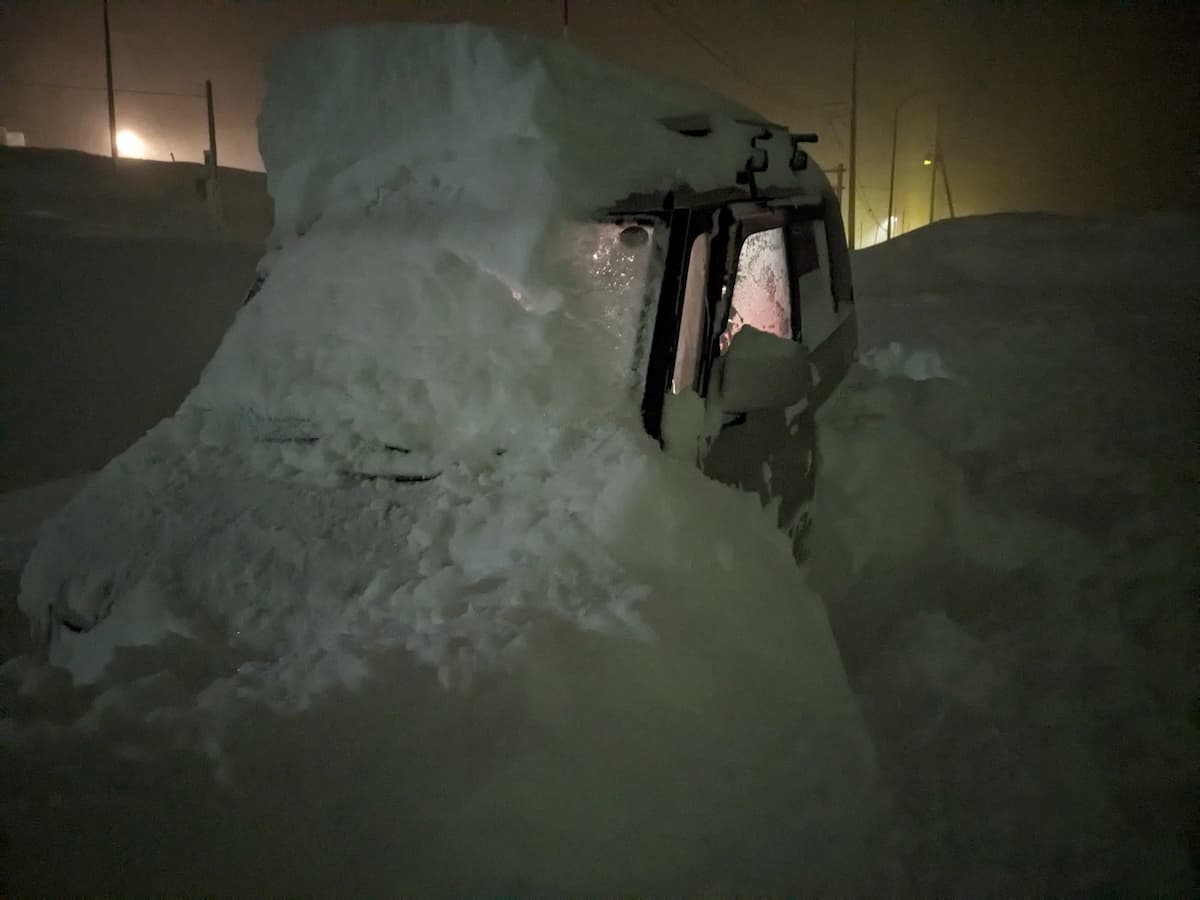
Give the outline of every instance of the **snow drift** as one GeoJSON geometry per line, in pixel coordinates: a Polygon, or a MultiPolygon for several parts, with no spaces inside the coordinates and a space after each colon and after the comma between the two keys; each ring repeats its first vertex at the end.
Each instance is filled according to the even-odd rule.
{"type": "Polygon", "coordinates": [[[807,575],[826,599],[844,660],[860,693],[907,838],[900,855],[914,892],[1079,893],[1186,895],[1194,883],[1200,836],[1194,815],[1200,742],[1194,717],[1196,640],[1195,452],[1200,328],[1195,306],[1200,267],[1194,252],[1200,219],[1185,215],[1092,221],[1049,216],[997,215],[940,223],[855,255],[862,362],[818,416],[820,467],[807,575]]]}

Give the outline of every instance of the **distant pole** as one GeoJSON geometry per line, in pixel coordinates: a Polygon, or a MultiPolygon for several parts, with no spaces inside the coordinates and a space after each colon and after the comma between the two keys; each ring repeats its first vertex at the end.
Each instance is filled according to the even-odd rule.
{"type": "Polygon", "coordinates": [[[941,155],[940,146],[940,119],[941,109],[939,105],[935,118],[935,127],[934,148],[932,157],[929,210],[929,224],[933,224],[935,212],[936,188],[937,174],[941,155]]]}
{"type": "Polygon", "coordinates": [[[888,240],[892,237],[892,218],[894,211],[894,199],[898,136],[898,125],[900,113],[904,106],[916,97],[933,92],[934,89],[922,89],[909,94],[899,101],[894,111],[891,153],[891,171],[889,183],[889,200],[888,204],[887,233],[888,240]]]}
{"type": "Polygon", "coordinates": [[[894,206],[896,164],[898,131],[898,124],[901,104],[898,104],[894,112],[893,123],[888,202],[886,225],[886,239],[890,240],[892,236],[892,226],[894,206]]]}
{"type": "Polygon", "coordinates": [[[847,223],[850,236],[850,250],[855,249],[856,244],[855,240],[857,161],[856,155],[857,143],[857,61],[858,51],[856,10],[852,10],[852,44],[850,104],[849,161],[849,190],[847,223]]]}
{"type": "Polygon", "coordinates": [[[108,0],[103,0],[103,13],[108,106],[111,156],[114,161],[118,158],[117,136],[114,87],[109,16],[108,0]]]}
{"type": "Polygon", "coordinates": [[[209,145],[212,169],[215,171],[218,162],[213,94],[213,86],[211,80],[206,80],[206,95],[209,141],[209,145]]]}
{"type": "Polygon", "coordinates": [[[212,80],[205,80],[206,93],[207,113],[209,136],[209,146],[203,154],[206,171],[204,186],[204,196],[208,207],[210,211],[218,221],[222,221],[222,207],[219,189],[217,161],[217,148],[212,80]]]}
{"type": "Polygon", "coordinates": [[[940,160],[940,166],[949,214],[950,219],[956,218],[948,179],[947,168],[942,153],[940,142],[937,147],[937,155],[940,160]]]}
{"type": "Polygon", "coordinates": [[[569,0],[563,0],[562,13],[562,36],[564,41],[569,40],[569,0]]]}

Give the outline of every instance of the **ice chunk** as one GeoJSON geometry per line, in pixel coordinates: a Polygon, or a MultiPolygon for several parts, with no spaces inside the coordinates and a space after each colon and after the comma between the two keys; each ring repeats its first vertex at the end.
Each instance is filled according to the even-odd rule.
{"type": "Polygon", "coordinates": [[[910,350],[898,342],[891,342],[885,347],[878,347],[862,352],[860,359],[862,364],[886,377],[901,377],[916,381],[922,381],[936,378],[949,379],[954,378],[944,364],[938,351],[934,349],[910,350]]]}

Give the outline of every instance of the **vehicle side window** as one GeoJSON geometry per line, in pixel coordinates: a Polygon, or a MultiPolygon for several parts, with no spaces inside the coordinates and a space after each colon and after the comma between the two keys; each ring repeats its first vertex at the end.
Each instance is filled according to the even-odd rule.
{"type": "Polygon", "coordinates": [[[709,252],[709,235],[705,233],[695,237],[690,252],[671,389],[676,395],[695,386],[701,358],[702,342],[706,333],[707,306],[705,299],[708,276],[709,252]]]}
{"type": "Polygon", "coordinates": [[[816,348],[830,336],[839,324],[830,277],[829,255],[824,222],[818,219],[800,219],[791,223],[789,230],[794,278],[793,283],[798,301],[801,339],[805,346],[811,350],[816,348]]]}
{"type": "Polygon", "coordinates": [[[752,233],[745,239],[739,255],[731,300],[728,324],[720,339],[720,351],[726,350],[735,335],[743,326],[748,325],[765,332],[790,339],[794,336],[787,256],[782,227],[752,233]]]}

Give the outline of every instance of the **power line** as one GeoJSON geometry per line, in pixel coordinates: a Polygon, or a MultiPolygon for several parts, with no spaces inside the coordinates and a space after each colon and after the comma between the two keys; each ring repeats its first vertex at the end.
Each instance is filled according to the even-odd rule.
{"type": "MultiPolygon", "coordinates": [[[[765,94],[774,94],[761,84],[750,78],[730,62],[710,44],[684,25],[671,19],[662,8],[658,0],[650,0],[650,5],[665,23],[681,32],[721,66],[741,80],[746,86],[765,94]]],[[[822,117],[828,126],[836,144],[843,154],[847,152],[831,116],[839,109],[847,105],[847,101],[829,101],[804,107],[799,107],[789,101],[780,105],[794,113],[800,113],[801,109],[824,110],[822,117]]],[[[863,204],[878,228],[883,227],[878,216],[868,200],[864,197],[863,204]]],[[[781,98],[775,96],[776,102],[781,98]]]]}
{"type": "Polygon", "coordinates": [[[679,31],[725,69],[737,77],[744,85],[774,101],[802,122],[816,117],[825,122],[842,156],[847,157],[848,153],[832,117],[846,111],[849,102],[842,100],[832,100],[800,106],[790,101],[780,102],[781,98],[755,79],[750,78],[712,45],[685,25],[670,18],[657,0],[651,0],[651,6],[660,18],[669,26],[679,31]]]}
{"type": "Polygon", "coordinates": [[[836,144],[843,155],[848,155],[846,148],[841,139],[838,133],[836,125],[832,118],[826,117],[824,121],[825,121],[829,128],[829,131],[832,135],[836,144]]]}
{"type": "MultiPolygon", "coordinates": [[[[36,88],[98,92],[103,92],[107,89],[102,87],[49,82],[21,81],[5,80],[0,87],[11,86],[36,88]]],[[[199,93],[130,89],[114,89],[114,93],[119,94],[175,97],[203,99],[206,95],[199,93]]]]}
{"type": "MultiPolygon", "coordinates": [[[[157,129],[159,138],[165,145],[171,160],[175,159],[174,148],[156,108],[157,104],[147,104],[150,114],[153,119],[157,129]]],[[[137,70],[139,75],[145,75],[132,48],[130,39],[123,32],[116,30],[116,37],[124,46],[124,55],[137,70]]]]}
{"type": "Polygon", "coordinates": [[[669,26],[679,31],[699,47],[716,62],[736,77],[746,86],[774,101],[778,105],[794,114],[800,114],[800,118],[806,118],[805,110],[826,110],[845,105],[845,101],[829,101],[803,106],[799,106],[790,100],[779,102],[782,98],[773,89],[750,77],[716,50],[714,46],[688,27],[669,16],[664,10],[658,0],[650,0],[650,5],[661,19],[669,26]]]}
{"type": "Polygon", "coordinates": [[[687,27],[671,19],[662,8],[658,0],[650,0],[650,5],[661,19],[668,25],[680,31],[694,43],[702,49],[720,65],[739,78],[746,86],[754,88],[761,89],[761,86],[755,84],[749,79],[737,68],[730,63],[709,44],[687,27]]]}

